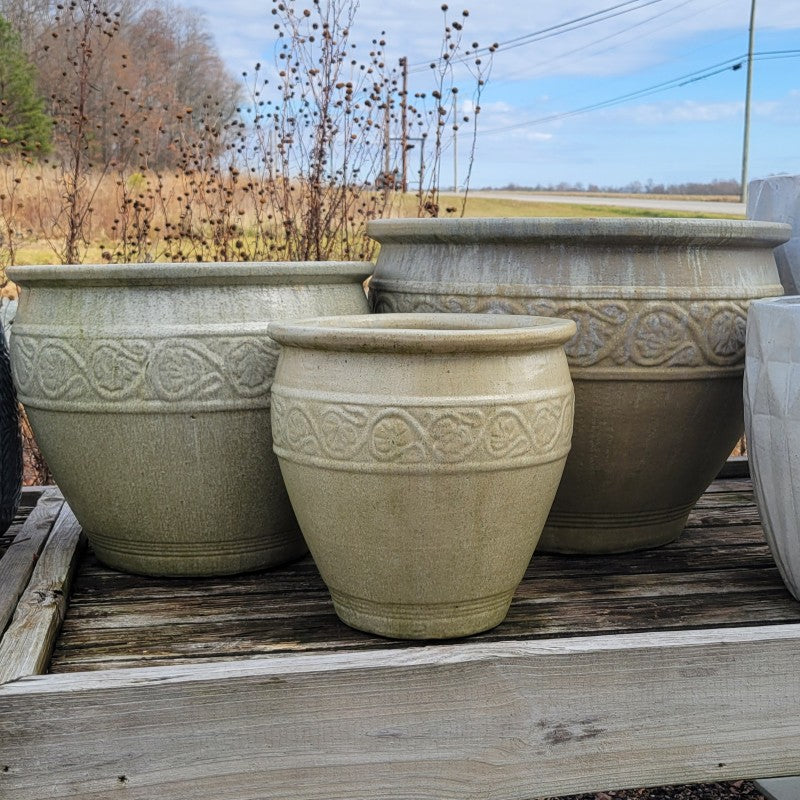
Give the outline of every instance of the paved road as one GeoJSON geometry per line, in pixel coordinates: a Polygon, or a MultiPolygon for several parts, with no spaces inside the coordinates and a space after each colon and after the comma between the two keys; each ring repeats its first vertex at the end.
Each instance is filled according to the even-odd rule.
{"type": "Polygon", "coordinates": [[[629,207],[633,208],[727,214],[745,214],[745,205],[737,202],[670,200],[628,197],[595,197],[575,195],[564,195],[545,193],[502,191],[470,191],[471,196],[525,201],[604,206],[629,207]]]}

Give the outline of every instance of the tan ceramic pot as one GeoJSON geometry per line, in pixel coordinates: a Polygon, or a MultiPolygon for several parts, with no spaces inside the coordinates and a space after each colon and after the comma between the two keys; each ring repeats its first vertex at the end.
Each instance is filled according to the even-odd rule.
{"type": "Polygon", "coordinates": [[[518,220],[391,220],[371,222],[367,231],[382,244],[371,286],[373,308],[379,312],[481,312],[549,315],[574,319],[579,330],[566,347],[576,394],[575,429],[571,453],[539,549],[577,553],[619,552],[655,546],[674,540],[682,531],[691,508],[724,462],[742,431],[742,381],[746,313],[751,299],[782,294],[772,249],[788,239],[791,229],[785,225],[728,220],[652,219],[526,219],[518,220]]]}
{"type": "Polygon", "coordinates": [[[273,386],[273,429],[274,447],[298,521],[341,619],[355,628],[398,638],[436,638],[464,636],[501,623],[536,545],[562,473],[572,432],[573,392],[563,346],[576,330],[571,321],[523,317],[472,315],[375,315],[273,323],[269,334],[283,346],[273,386]]]}
{"type": "Polygon", "coordinates": [[[179,576],[225,574],[274,566],[306,552],[272,450],[270,427],[270,388],[279,349],[265,333],[270,320],[321,313],[363,313],[367,304],[361,284],[371,265],[351,263],[263,264],[239,263],[15,267],[7,272],[23,289],[11,344],[15,380],[43,454],[99,558],[112,567],[138,573],[179,576]]]}

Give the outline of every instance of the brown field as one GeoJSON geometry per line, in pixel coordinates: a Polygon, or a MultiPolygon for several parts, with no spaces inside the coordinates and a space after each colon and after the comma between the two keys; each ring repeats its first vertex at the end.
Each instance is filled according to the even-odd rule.
{"type": "MultiPolygon", "coordinates": [[[[298,217],[304,200],[302,190],[288,194],[292,208],[276,208],[278,192],[261,180],[232,173],[174,173],[98,173],[87,175],[82,189],[87,207],[78,250],[80,261],[277,260],[283,256],[278,220],[287,215],[298,217]]],[[[0,166],[0,268],[10,264],[62,263],[64,243],[69,220],[65,204],[65,184],[58,170],[49,165],[13,163],[0,166]]],[[[591,195],[577,195],[575,204],[527,202],[507,199],[467,196],[463,217],[656,217],[729,216],[591,205],[591,195]]],[[[352,199],[351,236],[363,237],[363,224],[372,216],[417,217],[418,202],[415,194],[385,196],[373,191],[352,199]]],[[[463,196],[442,193],[439,198],[439,217],[462,216],[463,196]]]]}

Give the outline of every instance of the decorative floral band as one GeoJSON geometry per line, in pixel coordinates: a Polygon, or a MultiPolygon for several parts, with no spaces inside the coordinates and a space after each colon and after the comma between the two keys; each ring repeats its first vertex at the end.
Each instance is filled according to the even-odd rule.
{"type": "Polygon", "coordinates": [[[260,408],[269,406],[271,385],[278,356],[278,346],[265,335],[153,338],[85,339],[25,334],[12,337],[14,375],[21,401],[28,406],[64,410],[137,411],[167,405],[171,410],[216,407],[260,408]]]}
{"type": "Polygon", "coordinates": [[[743,366],[747,308],[750,301],[725,300],[678,302],[663,300],[556,300],[532,298],[510,298],[494,295],[443,295],[373,291],[370,298],[373,309],[378,312],[408,312],[508,313],[560,317],[575,320],[579,331],[565,346],[570,368],[603,367],[665,368],[736,367],[740,373],[743,366]]]}
{"type": "Polygon", "coordinates": [[[274,448],[279,456],[290,461],[355,471],[393,471],[397,468],[417,467],[427,471],[448,465],[456,472],[484,465],[497,469],[544,463],[567,456],[572,436],[573,396],[571,392],[554,395],[535,401],[486,406],[393,406],[333,403],[285,395],[277,385],[272,397],[272,421],[274,448]]]}

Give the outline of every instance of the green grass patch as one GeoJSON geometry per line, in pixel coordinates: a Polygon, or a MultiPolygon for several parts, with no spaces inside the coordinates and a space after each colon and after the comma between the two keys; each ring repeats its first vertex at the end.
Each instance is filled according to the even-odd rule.
{"type": "MultiPolygon", "coordinates": [[[[716,218],[743,219],[742,215],[715,213],[646,209],[618,206],[602,206],[589,203],[561,203],[533,202],[498,198],[468,197],[464,217],[568,217],[573,218],[606,217],[696,218],[712,219],[716,218]]],[[[441,194],[440,199],[440,217],[460,217],[462,198],[452,195],[441,194]],[[457,213],[446,213],[446,207],[458,207],[457,213]]],[[[411,213],[405,214],[409,216],[416,210],[406,202],[403,208],[411,213]]]]}

